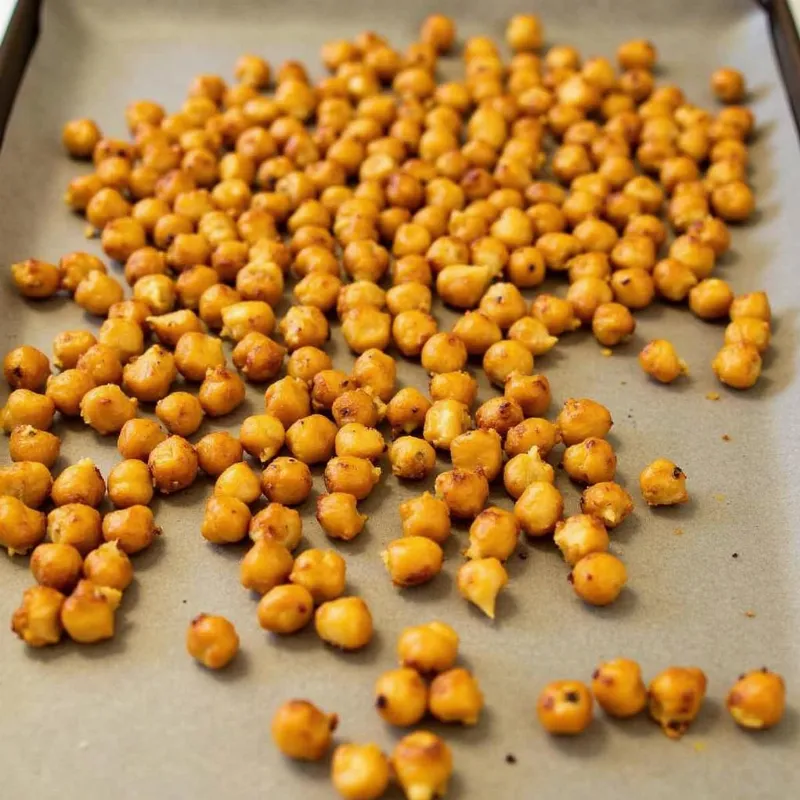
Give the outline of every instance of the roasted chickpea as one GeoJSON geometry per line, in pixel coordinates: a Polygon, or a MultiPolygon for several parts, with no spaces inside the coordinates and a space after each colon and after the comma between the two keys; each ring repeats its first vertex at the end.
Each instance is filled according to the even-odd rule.
{"type": "Polygon", "coordinates": [[[722,255],[730,248],[731,236],[726,224],[721,219],[707,215],[704,219],[692,222],[688,229],[688,234],[703,244],[710,246],[713,250],[716,256],[722,255]]]}
{"type": "Polygon", "coordinates": [[[466,725],[472,725],[476,724],[483,706],[483,696],[477,681],[470,672],[462,668],[454,668],[436,676],[430,685],[429,707],[432,715],[442,722],[456,722],[466,725]]]}
{"type": "Polygon", "coordinates": [[[708,278],[701,281],[689,291],[689,306],[695,315],[705,320],[712,320],[727,316],[734,297],[733,292],[726,281],[714,278],[708,278]]]}
{"type": "Polygon", "coordinates": [[[232,623],[224,617],[204,614],[200,614],[192,620],[187,631],[186,642],[187,651],[197,661],[208,669],[222,669],[230,663],[239,650],[239,637],[232,623]]]}
{"type": "Polygon", "coordinates": [[[762,364],[761,357],[756,345],[746,342],[737,342],[735,343],[726,343],[717,354],[712,362],[712,369],[719,380],[726,385],[738,389],[746,389],[752,387],[760,376],[762,364]]]}
{"type": "Polygon", "coordinates": [[[639,481],[642,495],[648,505],[653,506],[682,504],[688,501],[688,493],[686,489],[686,474],[670,460],[659,458],[647,466],[640,475],[639,481]]]}
{"type": "Polygon", "coordinates": [[[468,355],[466,347],[459,337],[453,333],[436,333],[425,341],[421,351],[421,361],[423,368],[432,373],[447,373],[461,370],[466,363],[468,355]]]}
{"type": "Polygon", "coordinates": [[[455,265],[450,265],[441,270],[438,274],[436,280],[436,290],[445,304],[458,308],[465,309],[475,308],[488,287],[494,274],[493,268],[487,266],[455,265]]]}
{"type": "Polygon", "coordinates": [[[81,503],[67,503],[50,512],[47,517],[47,535],[52,542],[72,545],[84,557],[102,543],[101,517],[95,509],[88,505],[81,503]]]}
{"type": "MultiPolygon", "coordinates": [[[[386,418],[391,427],[393,436],[401,432],[408,434],[411,433],[426,422],[428,413],[432,406],[430,401],[418,390],[412,387],[405,387],[397,392],[386,406],[386,418]]],[[[458,409],[457,419],[464,420],[464,410],[468,414],[468,409],[462,409],[454,406],[451,411],[458,409]]],[[[453,433],[453,437],[467,428],[459,424],[457,433],[453,433]]],[[[426,437],[434,446],[449,447],[449,443],[437,445],[426,437]]],[[[449,418],[450,412],[444,416],[449,418]]],[[[469,421],[465,424],[468,428],[469,421]]]]}
{"type": "Polygon", "coordinates": [[[507,339],[496,343],[490,346],[484,354],[482,363],[484,370],[491,381],[502,386],[512,373],[523,375],[529,375],[533,374],[534,360],[532,353],[525,345],[514,339],[507,339]]]}
{"type": "Polygon", "coordinates": [[[198,392],[198,400],[205,414],[212,417],[225,416],[244,402],[246,389],[244,383],[237,374],[225,366],[216,366],[208,369],[198,392]]]}
{"type": "Polygon", "coordinates": [[[159,400],[156,406],[155,411],[158,418],[164,425],[170,434],[186,437],[197,431],[202,423],[204,416],[203,408],[197,397],[186,392],[174,392],[159,400]]]}
{"type": "Polygon", "coordinates": [[[285,756],[299,761],[319,761],[325,756],[331,745],[332,734],[339,721],[335,714],[327,715],[307,700],[292,700],[283,704],[274,715],[271,725],[271,732],[274,743],[285,756]]]}
{"type": "Polygon", "coordinates": [[[342,333],[349,348],[358,355],[372,349],[386,350],[391,339],[391,328],[392,320],[390,315],[382,312],[373,306],[359,306],[348,310],[342,315],[342,333]]]}
{"type": "Polygon", "coordinates": [[[763,730],[774,726],[779,723],[785,711],[785,685],[782,677],[764,667],[741,675],[728,693],[726,700],[726,707],[737,723],[746,730],[763,730]]]}
{"type": "Polygon", "coordinates": [[[554,535],[554,541],[567,563],[573,566],[585,556],[595,552],[607,552],[609,545],[609,537],[605,526],[599,518],[586,514],[577,514],[557,523],[554,535]]]}
{"type": "Polygon", "coordinates": [[[460,519],[473,519],[484,508],[488,495],[489,488],[487,479],[482,472],[453,468],[455,469],[438,474],[435,483],[436,496],[447,504],[451,516],[460,519]]]}
{"type": "Polygon", "coordinates": [[[599,343],[607,347],[613,347],[624,341],[634,333],[636,326],[636,322],[628,308],[618,303],[610,302],[605,302],[598,306],[592,318],[592,332],[599,343]]]}
{"type": "MultiPolygon", "coordinates": [[[[725,345],[746,344],[754,346],[759,354],[763,354],[769,346],[771,335],[769,322],[760,319],[748,317],[737,317],[726,328],[724,338],[725,345]]],[[[12,441],[15,436],[12,432],[12,441]]]]}
{"type": "MultiPolygon", "coordinates": [[[[78,369],[68,369],[61,373],[50,377],[47,384],[46,395],[53,404],[56,410],[66,416],[77,416],[80,412],[80,403],[84,395],[91,389],[95,387],[95,380],[88,372],[78,369]]],[[[112,352],[107,354],[97,351],[97,355],[102,358],[109,356],[113,367],[118,368],[120,378],[122,369],[116,354],[112,352]]],[[[43,422],[46,418],[44,405],[41,411],[41,418],[38,423],[43,422]]],[[[96,365],[95,372],[101,372],[100,365],[96,365]]],[[[85,360],[83,366],[88,366],[85,360]]]]}
{"type": "Polygon", "coordinates": [[[101,545],[87,554],[83,564],[83,573],[85,577],[98,587],[106,587],[122,592],[129,586],[133,579],[133,568],[129,557],[119,546],[116,540],[101,545]]]}
{"type": "Polygon", "coordinates": [[[286,350],[264,334],[252,332],[244,336],[233,349],[232,358],[234,364],[250,382],[265,382],[277,375],[283,363],[286,350]]]}
{"type": "Polygon", "coordinates": [[[470,407],[476,399],[478,390],[477,381],[466,371],[451,372],[434,374],[429,383],[429,390],[431,397],[435,401],[451,399],[456,400],[470,407]]]}
{"type": "Polygon", "coordinates": [[[524,416],[521,406],[513,399],[503,396],[492,398],[481,405],[476,411],[475,420],[477,426],[482,429],[490,429],[495,431],[504,438],[513,427],[522,423],[524,416]]]}
{"type": "Polygon", "coordinates": [[[553,682],[544,687],[537,700],[537,715],[540,723],[547,732],[556,735],[578,735],[590,726],[593,716],[593,700],[588,688],[581,681],[562,680],[553,682]]]}
{"type": "Polygon", "coordinates": [[[140,551],[150,546],[157,535],[161,533],[160,528],[156,526],[152,511],[145,505],[131,505],[129,507],[106,514],[102,523],[102,534],[106,542],[115,541],[123,552],[129,555],[140,551]]]}
{"type": "Polygon", "coordinates": [[[527,486],[516,502],[514,509],[514,513],[518,520],[523,531],[531,537],[543,536],[551,533],[562,516],[564,507],[562,494],[550,482],[540,481],[534,481],[527,486]]]}
{"type": "Polygon", "coordinates": [[[375,427],[384,416],[385,408],[381,402],[372,395],[371,391],[363,389],[353,389],[342,393],[333,401],[331,412],[337,425],[341,426],[353,422],[359,423],[369,427],[375,427]]]}
{"type": "Polygon", "coordinates": [[[687,298],[691,289],[698,284],[698,280],[691,268],[685,264],[673,258],[666,258],[657,263],[652,274],[655,288],[659,295],[673,302],[680,302],[687,298]]]}
{"type": "Polygon", "coordinates": [[[449,779],[452,773],[452,754],[445,742],[434,734],[427,731],[415,731],[399,741],[395,747],[391,759],[391,764],[395,775],[407,798],[440,797],[446,793],[449,779]]]}
{"type": "Polygon", "coordinates": [[[564,404],[556,421],[562,441],[568,446],[577,444],[591,437],[605,438],[613,424],[610,412],[603,406],[595,401],[586,398],[580,399],[569,398],[564,404]]]}
{"type": "Polygon", "coordinates": [[[648,713],[661,727],[666,736],[673,739],[681,738],[699,712],[705,695],[707,683],[706,676],[699,668],[670,667],[655,677],[648,686],[648,713]]]}
{"type": "Polygon", "coordinates": [[[649,375],[662,383],[670,383],[687,372],[688,366],[677,354],[673,346],[668,340],[657,339],[649,342],[642,350],[639,355],[639,362],[642,369],[649,375]]]}
{"type": "Polygon", "coordinates": [[[153,488],[150,473],[146,463],[137,459],[128,459],[119,463],[109,472],[107,489],[109,497],[116,508],[126,508],[136,505],[148,505],[153,497],[153,488]]]}
{"type": "Polygon", "coordinates": [[[312,486],[312,480],[310,470],[306,464],[296,459],[287,457],[280,457],[273,460],[262,473],[261,480],[262,491],[271,502],[276,502],[286,505],[297,505],[305,501],[310,493],[312,486]]]}
{"type": "Polygon", "coordinates": [[[34,586],[24,592],[21,605],[14,612],[11,622],[11,630],[29,646],[40,647],[56,644],[60,641],[63,630],[60,615],[65,598],[61,592],[48,586],[34,586]]]}
{"type": "Polygon", "coordinates": [[[630,718],[640,713],[647,703],[647,691],[642,679],[640,667],[635,661],[623,658],[618,658],[600,664],[593,672],[591,688],[595,699],[606,713],[616,718],[630,718]]]}
{"type": "Polygon", "coordinates": [[[586,488],[581,496],[581,509],[583,513],[599,518],[607,528],[616,528],[633,510],[633,503],[630,494],[621,486],[613,482],[601,482],[586,488]]]}
{"type": "Polygon", "coordinates": [[[53,481],[48,468],[42,463],[31,461],[22,461],[0,468],[0,494],[14,497],[30,508],[39,508],[47,499],[51,492],[53,481]]]}
{"type": "Polygon", "coordinates": [[[581,326],[580,320],[576,318],[572,304],[565,300],[550,294],[538,294],[531,304],[531,316],[542,322],[552,336],[557,336],[576,329],[581,326]]]}
{"type": "Polygon", "coordinates": [[[23,554],[35,547],[45,538],[45,515],[26,506],[21,500],[9,495],[5,495],[0,498],[0,546],[5,547],[11,555],[18,553],[23,554]]]}
{"type": "Polygon", "coordinates": [[[587,604],[595,606],[604,606],[613,603],[617,598],[627,582],[627,573],[623,563],[615,556],[606,552],[591,552],[580,559],[574,566],[569,576],[569,580],[576,594],[587,604]]]}
{"type": "Polygon", "coordinates": [[[293,559],[288,549],[282,544],[270,539],[260,538],[253,545],[244,557],[240,566],[240,583],[247,589],[263,595],[277,586],[286,582],[293,568],[293,559]]]}
{"type": "Polygon", "coordinates": [[[739,103],[744,99],[746,92],[746,87],[744,75],[736,69],[729,67],[723,67],[716,70],[711,77],[711,87],[718,99],[725,103],[739,103]]]}
{"type": "Polygon", "coordinates": [[[88,331],[82,330],[74,330],[60,332],[53,340],[53,362],[56,367],[66,370],[75,368],[81,356],[85,354],[97,341],[94,335],[88,331]]]}
{"type": "Polygon", "coordinates": [[[83,560],[78,550],[71,545],[62,543],[44,543],[37,546],[31,554],[30,567],[34,578],[38,584],[63,592],[69,592],[76,584],[80,578],[83,560]]]}
{"type": "Polygon", "coordinates": [[[114,614],[120,599],[120,593],[114,589],[95,586],[91,581],[81,580],[62,606],[60,617],[61,623],[72,640],[85,644],[93,643],[114,637],[114,614]]]}
{"type": "Polygon", "coordinates": [[[293,423],[286,431],[286,445],[294,457],[307,464],[319,463],[330,458],[334,450],[334,444],[337,431],[337,426],[326,417],[318,414],[314,414],[293,423]]]}
{"type": "Polygon", "coordinates": [[[329,461],[324,472],[325,485],[329,492],[343,492],[353,495],[358,500],[362,500],[367,497],[380,478],[381,472],[380,468],[376,467],[367,459],[350,456],[336,456],[329,461]]]}
{"type": "Polygon", "coordinates": [[[734,180],[714,188],[711,197],[711,203],[716,215],[726,222],[745,222],[751,215],[755,207],[755,200],[751,189],[741,180],[734,180]]]}
{"type": "Polygon", "coordinates": [[[554,483],[555,475],[552,466],[543,460],[538,447],[534,446],[527,452],[518,454],[507,461],[504,468],[503,479],[506,490],[513,499],[517,500],[531,484],[537,482],[554,483]]]}
{"type": "Polygon", "coordinates": [[[443,551],[437,542],[425,536],[405,536],[389,543],[386,550],[382,554],[382,558],[394,585],[400,587],[411,587],[420,585],[433,579],[441,570],[443,559],[443,551]]]}
{"type": "Polygon", "coordinates": [[[165,440],[167,435],[156,421],[136,418],[128,421],[123,425],[118,438],[117,446],[120,453],[125,459],[137,459],[146,462],[153,448],[165,440]]]}
{"type": "Polygon", "coordinates": [[[505,569],[499,560],[493,557],[469,560],[458,570],[457,583],[459,593],[491,619],[495,619],[495,608],[497,595],[504,588],[508,581],[508,576],[505,569]]]}
{"type": "Polygon", "coordinates": [[[51,427],[56,408],[54,402],[49,396],[38,394],[26,389],[15,389],[8,397],[5,405],[0,412],[0,422],[4,431],[9,434],[17,426],[26,425],[41,430],[47,430],[51,427]]]}
{"type": "MultiPolygon", "coordinates": [[[[425,439],[436,448],[449,449],[453,440],[471,427],[471,420],[468,407],[457,400],[447,399],[435,402],[425,413],[423,435],[425,439]]],[[[408,424],[398,426],[409,433],[408,424]]],[[[390,415],[390,421],[394,429],[395,425],[390,415]]],[[[396,398],[390,404],[390,409],[396,398]]]]}
{"type": "Polygon", "coordinates": [[[258,618],[260,626],[272,633],[283,635],[295,633],[307,625],[313,614],[314,602],[310,593],[303,586],[295,585],[281,585],[275,586],[264,594],[258,605],[258,618]]]}
{"type": "Polygon", "coordinates": [[[394,441],[390,447],[389,454],[393,474],[399,478],[407,480],[422,480],[428,476],[435,466],[436,458],[435,451],[431,445],[423,439],[410,436],[402,436],[394,441]]]}
{"type": "Polygon", "coordinates": [[[352,391],[355,387],[354,380],[341,371],[328,368],[316,373],[311,382],[311,399],[314,410],[331,410],[335,401],[341,396],[352,391]]]}
{"type": "Polygon", "coordinates": [[[3,369],[6,380],[12,389],[24,389],[35,391],[43,389],[50,375],[50,367],[48,358],[44,353],[31,346],[24,345],[8,352],[3,361],[3,369]]]}
{"type": "Polygon", "coordinates": [[[59,457],[61,441],[56,435],[33,427],[29,425],[23,425],[13,428],[9,441],[9,454],[13,462],[37,462],[49,470],[59,457]]]}
{"type": "Polygon", "coordinates": [[[341,596],[344,591],[346,570],[345,563],[341,556],[334,551],[326,550],[311,549],[303,552],[295,560],[293,568],[289,578],[292,584],[301,586],[308,590],[313,597],[314,603],[319,604],[333,600],[341,596]]]}
{"type": "Polygon", "coordinates": [[[61,271],[56,265],[34,259],[27,260],[10,265],[13,282],[20,293],[30,299],[46,299],[53,296],[59,290],[62,278],[61,271]]]}
{"type": "Polygon", "coordinates": [[[136,416],[138,403],[136,399],[129,398],[116,384],[106,384],[89,390],[82,398],[80,404],[80,410],[83,421],[102,435],[107,435],[119,432],[125,423],[136,416]]]}
{"type": "Polygon", "coordinates": [[[188,487],[193,483],[198,471],[198,462],[197,455],[191,444],[181,437],[173,435],[158,444],[152,449],[148,458],[148,464],[152,477],[154,487],[163,494],[170,494],[188,487]]]}
{"type": "Polygon", "coordinates": [[[400,352],[407,357],[414,357],[421,354],[426,343],[437,334],[438,326],[436,320],[427,312],[417,309],[410,309],[405,311],[401,311],[392,321],[391,333],[394,343],[400,352]]]}
{"type": "Polygon", "coordinates": [[[487,481],[493,481],[501,471],[503,463],[502,441],[499,433],[493,429],[480,429],[466,432],[456,437],[451,443],[450,448],[451,460],[454,467],[464,470],[479,471],[484,475],[487,481]]]}
{"type": "Polygon", "coordinates": [[[62,142],[69,155],[76,159],[89,159],[92,155],[96,146],[103,136],[97,124],[93,120],[85,118],[70,120],[65,124],[62,130],[62,142]]]}
{"type": "Polygon", "coordinates": [[[346,651],[353,651],[365,647],[372,638],[373,628],[372,616],[366,603],[360,597],[340,597],[323,603],[315,612],[315,628],[321,639],[330,645],[346,651]]]}
{"type": "Polygon", "coordinates": [[[251,513],[245,502],[238,498],[230,495],[217,493],[215,488],[215,494],[207,500],[200,529],[202,536],[208,541],[215,544],[226,544],[240,542],[247,536],[251,519],[251,513]]]}

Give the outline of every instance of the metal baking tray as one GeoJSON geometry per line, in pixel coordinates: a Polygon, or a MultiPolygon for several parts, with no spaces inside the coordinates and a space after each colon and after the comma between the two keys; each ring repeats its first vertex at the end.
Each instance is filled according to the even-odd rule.
{"type": "MultiPolygon", "coordinates": [[[[456,529],[443,574],[424,587],[401,592],[391,587],[378,553],[399,532],[398,502],[421,489],[384,478],[364,506],[371,517],[364,535],[340,549],[348,561],[348,591],[364,596],[373,611],[377,636],[366,650],[349,656],[325,648],[311,631],[275,642],[257,627],[254,602],[237,582],[242,547],[212,548],[198,534],[207,481],[200,479],[190,491],[155,502],[164,536],[135,562],[137,580],[126,594],[117,637],[102,646],[28,650],[9,633],[0,637],[0,796],[9,800],[64,798],[323,798],[333,796],[326,763],[300,767],[281,758],[268,738],[271,714],[286,698],[306,697],[341,716],[339,740],[376,741],[389,750],[403,732],[387,728],[371,707],[376,676],[395,663],[394,642],[402,627],[440,617],[460,632],[462,657],[481,681],[488,705],[479,726],[465,730],[430,724],[454,749],[455,771],[448,797],[467,798],[786,798],[798,796],[800,727],[800,527],[796,521],[794,473],[800,470],[797,285],[800,158],[790,106],[800,73],[796,34],[786,2],[759,4],[747,0],[675,0],[671,2],[542,0],[532,6],[545,22],[548,41],[573,43],[585,54],[612,55],[617,44],[636,35],[652,38],[660,51],[659,78],[685,87],[692,101],[711,107],[708,77],[716,66],[731,64],[747,73],[758,123],[751,168],[759,208],[751,225],[734,230],[733,249],[718,270],[739,291],[767,289],[776,314],[774,343],[757,389],[743,394],[719,388],[708,365],[722,338],[722,327],[700,323],[687,312],[656,305],[639,315],[636,338],[608,359],[585,332],[569,336],[537,365],[553,382],[555,408],[569,396],[591,396],[611,407],[621,480],[636,491],[638,471],[656,456],[670,456],[687,472],[692,500],[685,508],[648,511],[639,500],[635,516],[613,535],[613,548],[629,566],[629,587],[614,606],[589,610],[571,594],[564,565],[551,544],[521,545],[529,557],[510,561],[511,580],[493,625],[458,597],[453,583],[467,529],[456,529]],[[547,737],[534,719],[535,696],[546,681],[562,677],[588,678],[598,660],[619,655],[639,659],[647,677],[670,664],[699,664],[709,675],[708,700],[690,732],[679,744],[670,741],[645,717],[621,724],[598,718],[586,734],[568,742],[547,737]],[[791,707],[779,728],[756,736],[737,730],[724,709],[724,694],[739,672],[766,664],[786,675],[791,707]],[[243,650],[231,669],[212,675],[193,664],[183,649],[186,624],[198,611],[227,614],[239,628],[243,650]],[[656,335],[669,336],[690,363],[691,377],[671,387],[655,386],[638,371],[635,356],[643,342],[656,335]],[[721,391],[719,403],[704,399],[708,391],[721,391]]],[[[326,40],[374,28],[401,45],[411,42],[421,19],[435,8],[456,17],[461,37],[481,32],[501,37],[507,17],[531,4],[461,0],[385,2],[308,0],[292,3],[223,0],[55,0],[43,3],[19,3],[0,55],[0,119],[9,115],[0,162],[0,258],[5,265],[30,256],[52,260],[76,248],[101,253],[61,202],[64,185],[80,170],[60,150],[60,127],[72,116],[93,116],[110,135],[124,135],[123,109],[130,100],[150,97],[175,109],[196,72],[230,73],[237,54],[255,50],[275,64],[296,57],[319,69],[318,48],[326,40]]],[[[0,282],[2,350],[27,342],[49,352],[53,335],[64,328],[93,324],[66,298],[28,305],[16,296],[7,277],[0,282]]],[[[118,458],[112,438],[102,440],[75,422],[59,422],[64,465],[89,454],[106,473],[118,458]]],[[[24,558],[0,562],[0,616],[8,618],[31,579],[24,558]]],[[[321,478],[316,469],[314,494],[304,508],[306,544],[329,546],[312,513],[321,478]]],[[[222,424],[234,430],[243,417],[260,409],[263,388],[251,387],[246,404],[222,424]]],[[[404,362],[400,382],[426,385],[420,368],[404,362]]],[[[343,366],[351,361],[337,332],[330,348],[343,366]]],[[[576,509],[577,491],[559,476],[570,514],[576,509]]],[[[458,73],[457,58],[443,68],[458,73]]]]}

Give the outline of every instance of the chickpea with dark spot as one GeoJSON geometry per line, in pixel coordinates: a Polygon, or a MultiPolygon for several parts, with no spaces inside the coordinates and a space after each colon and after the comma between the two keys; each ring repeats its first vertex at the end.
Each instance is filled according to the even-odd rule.
{"type": "Polygon", "coordinates": [[[593,699],[589,690],[581,681],[562,680],[550,683],[543,689],[538,698],[536,709],[539,722],[548,733],[556,735],[577,735],[585,731],[593,720],[593,699]]]}

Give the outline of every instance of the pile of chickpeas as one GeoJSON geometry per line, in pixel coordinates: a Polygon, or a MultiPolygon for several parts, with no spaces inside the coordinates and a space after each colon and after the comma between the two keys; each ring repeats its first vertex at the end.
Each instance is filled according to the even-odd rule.
{"type": "MultiPolygon", "coordinates": [[[[258,623],[272,634],[295,634],[312,621],[322,641],[345,650],[360,650],[372,639],[373,616],[361,597],[344,596],[346,561],[335,549],[298,550],[303,532],[300,507],[312,492],[312,465],[323,464],[326,493],[317,498],[316,519],[331,541],[352,541],[368,522],[358,506],[382,479],[382,459],[401,481],[424,481],[434,474],[438,452],[449,454],[452,468],[435,476],[434,488],[399,504],[401,536],[387,544],[381,558],[393,584],[404,589],[429,582],[441,571],[452,520],[469,521],[469,545],[456,581],[460,595],[491,618],[509,577],[504,566],[521,537],[552,537],[569,567],[573,591],[589,605],[609,605],[624,591],[627,569],[609,550],[609,534],[634,510],[631,495],[614,480],[618,460],[606,437],[613,423],[609,409],[588,398],[570,398],[550,421],[551,388],[534,364],[569,333],[585,326],[605,349],[624,343],[635,330],[634,312],[654,302],[684,303],[702,320],[731,319],[712,369],[726,385],[744,390],[756,382],[770,337],[770,306],[763,291],[737,296],[712,270],[730,246],[729,224],[745,223],[755,207],[746,179],[753,114],[743,106],[745,79],[732,68],[715,71],[711,86],[725,106],[714,115],[688,102],[679,86],[655,86],[653,44],[639,39],[619,46],[616,66],[562,45],[542,51],[543,29],[533,14],[512,17],[505,35],[513,57],[504,63],[493,40],[479,35],[463,42],[464,81],[436,82],[437,60],[455,46],[453,20],[436,14],[423,21],[418,40],[401,53],[373,31],[322,46],[328,76],[312,84],[304,65],[288,60],[275,71],[261,56],[244,55],[235,63],[233,84],[211,74],[194,78],[183,106],[172,114],[152,100],[132,102],[124,114],[132,140],[109,138],[88,118],[66,123],[62,142],[72,158],[91,160],[94,170],[71,181],[64,197],[110,260],[124,266],[122,282],[98,256],[73,251],[54,264],[32,259],[11,266],[13,283],[31,301],[66,293],[101,325],[58,333],[51,357],[27,345],[7,353],[2,368],[12,391],[0,415],[14,464],[0,470],[0,546],[30,556],[36,586],[26,591],[12,627],[31,647],[112,637],[115,613],[134,574],[130,556],[148,547],[159,531],[149,505],[154,495],[186,490],[201,472],[215,480],[201,523],[201,536],[217,545],[253,540],[239,567],[242,586],[258,595],[258,623]],[[88,458],[51,475],[61,442],[50,430],[57,415],[80,418],[100,435],[116,437],[121,460],[105,479],[88,458]],[[263,412],[245,418],[236,436],[218,429],[190,442],[204,421],[229,415],[245,401],[247,383],[265,387],[263,412]],[[548,456],[562,443],[561,467],[583,490],[580,513],[567,517],[548,456]],[[431,374],[428,395],[410,386],[399,388],[394,350],[431,374]],[[350,373],[335,368],[325,347],[335,327],[355,357],[350,373]],[[499,394],[479,406],[471,361],[478,360],[499,394]],[[433,315],[435,296],[461,313],[448,332],[433,315]],[[514,511],[487,505],[491,483],[502,480],[514,511]],[[538,291],[547,276],[568,278],[565,296],[538,291]],[[290,286],[294,303],[281,315],[276,309],[290,286]],[[115,510],[100,515],[106,493],[115,510]]],[[[405,666],[381,679],[391,688],[418,686],[416,711],[471,724],[482,705],[481,691],[467,671],[444,666],[429,688],[405,666]]],[[[418,731],[400,742],[392,760],[395,773],[412,799],[440,795],[452,765],[448,748],[436,736],[418,731]],[[438,777],[427,791],[410,788],[428,766],[438,777]]],[[[283,752],[296,757],[321,757],[337,720],[295,700],[280,711],[272,730],[283,752]]],[[[344,745],[334,755],[334,781],[343,797],[378,797],[388,777],[388,760],[371,746],[344,745]],[[374,774],[375,792],[349,787],[353,775],[374,774]]],[[[203,613],[188,626],[187,649],[206,668],[222,668],[235,657],[240,641],[230,621],[203,613]]],[[[640,490],[648,506],[687,502],[686,475],[662,457],[640,472],[640,490]]],[[[643,371],[667,384],[687,370],[668,340],[653,340],[638,355],[643,371]]],[[[562,697],[556,691],[540,708],[543,720],[562,714],[562,697]]],[[[381,715],[416,715],[387,701],[381,715]]]]}

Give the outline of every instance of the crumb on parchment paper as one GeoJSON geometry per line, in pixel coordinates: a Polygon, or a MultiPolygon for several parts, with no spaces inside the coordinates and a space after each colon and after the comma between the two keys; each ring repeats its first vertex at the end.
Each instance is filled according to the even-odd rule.
{"type": "Polygon", "coordinates": [[[713,401],[717,401],[721,399],[720,393],[713,391],[709,391],[705,396],[707,400],[713,401]]]}

